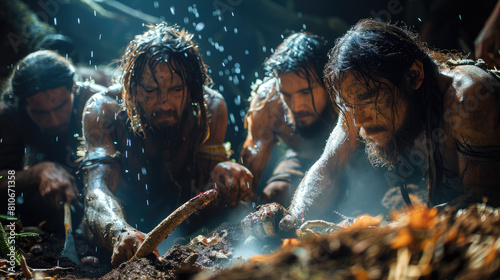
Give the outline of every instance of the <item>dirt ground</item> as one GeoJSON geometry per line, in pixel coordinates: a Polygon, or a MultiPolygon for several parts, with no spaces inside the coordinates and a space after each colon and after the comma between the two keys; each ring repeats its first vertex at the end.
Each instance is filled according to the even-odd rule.
{"type": "MultiPolygon", "coordinates": [[[[303,239],[287,242],[287,246],[276,249],[276,244],[250,243],[251,247],[258,247],[257,252],[262,254],[252,256],[248,259],[240,258],[239,248],[245,239],[239,224],[231,225],[225,223],[206,236],[193,239],[189,244],[175,245],[159,259],[153,256],[123,264],[114,270],[105,260],[110,258],[102,252],[97,251],[82,240],[76,239],[79,256],[97,256],[100,260],[98,264],[82,264],[77,266],[67,259],[59,257],[64,238],[55,236],[43,236],[38,245],[42,246],[43,250],[40,254],[26,253],[28,265],[35,268],[64,267],[73,267],[73,270],[60,273],[55,279],[192,279],[197,280],[220,279],[426,279],[500,279],[500,209],[493,209],[482,204],[472,206],[464,210],[447,209],[441,212],[427,209],[402,213],[396,213],[391,217],[398,223],[385,221],[377,226],[368,226],[357,223],[343,230],[329,234],[311,234],[303,239]]],[[[21,274],[14,279],[24,279],[21,274]]]]}

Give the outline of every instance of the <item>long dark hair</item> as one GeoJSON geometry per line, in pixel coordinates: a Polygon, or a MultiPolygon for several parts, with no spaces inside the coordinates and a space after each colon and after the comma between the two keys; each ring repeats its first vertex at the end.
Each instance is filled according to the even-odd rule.
{"type": "MultiPolygon", "coordinates": [[[[296,72],[299,77],[304,77],[308,82],[308,86],[311,87],[311,82],[316,81],[320,86],[325,87],[322,77],[322,72],[328,59],[328,53],[329,47],[328,43],[323,37],[306,32],[297,32],[289,35],[284,40],[276,49],[274,53],[264,62],[264,69],[267,77],[278,77],[284,74],[292,72],[296,72]]],[[[314,109],[319,116],[320,114],[315,107],[314,97],[311,92],[314,109]]],[[[322,120],[328,123],[330,121],[322,120]]]]}
{"type": "Polygon", "coordinates": [[[138,36],[126,46],[125,52],[121,59],[121,67],[123,70],[121,81],[123,85],[122,95],[127,113],[131,121],[131,126],[135,134],[146,136],[144,129],[151,125],[143,120],[144,112],[140,105],[137,96],[137,87],[140,81],[141,76],[145,68],[148,66],[152,73],[155,67],[161,62],[167,62],[171,71],[179,74],[183,82],[187,86],[197,118],[197,123],[202,132],[202,141],[205,141],[209,135],[209,131],[206,110],[204,104],[204,87],[210,84],[211,80],[206,67],[196,46],[192,40],[193,34],[188,34],[184,29],[180,30],[178,26],[169,26],[164,22],[150,27],[146,32],[138,36]]]}
{"type": "MultiPolygon", "coordinates": [[[[417,103],[409,106],[421,106],[425,121],[424,128],[426,138],[427,162],[430,192],[434,191],[442,176],[442,161],[438,147],[440,141],[436,139],[436,133],[440,131],[440,124],[443,114],[443,95],[438,88],[438,67],[433,60],[433,53],[424,42],[419,39],[418,35],[407,28],[388,23],[384,23],[372,20],[361,20],[343,36],[337,40],[335,46],[329,54],[329,61],[324,71],[325,83],[333,103],[337,106],[341,114],[345,114],[344,100],[340,91],[340,86],[347,74],[352,74],[362,84],[368,86],[368,80],[374,81],[378,85],[384,84],[383,80],[387,80],[399,89],[408,89],[411,78],[410,68],[417,59],[423,64],[424,78],[422,85],[417,91],[418,98],[413,98],[417,103]]],[[[402,95],[396,96],[393,90],[393,107],[399,98],[410,98],[404,95],[414,94],[410,90],[398,90],[402,95]]],[[[375,91],[377,96],[374,100],[378,99],[379,91],[375,91]]],[[[433,194],[429,193],[432,199],[433,194]]]]}

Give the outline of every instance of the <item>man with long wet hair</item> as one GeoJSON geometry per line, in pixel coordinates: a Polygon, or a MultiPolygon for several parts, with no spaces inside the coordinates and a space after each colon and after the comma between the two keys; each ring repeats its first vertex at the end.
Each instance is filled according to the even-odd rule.
{"type": "Polygon", "coordinates": [[[258,184],[270,160],[272,152],[277,142],[282,141],[288,148],[285,156],[278,162],[271,178],[266,182],[261,199],[261,203],[276,202],[286,206],[290,203],[291,197],[307,169],[320,157],[325,143],[337,117],[327,93],[322,78],[322,70],[327,60],[328,47],[324,39],[318,36],[304,32],[290,34],[276,49],[276,50],[264,64],[266,72],[266,78],[264,82],[257,85],[252,93],[251,104],[247,114],[246,122],[248,130],[248,134],[243,146],[240,162],[251,170],[254,176],[254,185],[258,184]]]}
{"type": "MultiPolygon", "coordinates": [[[[129,43],[122,58],[121,66],[123,70],[121,91],[124,105],[104,94],[95,95],[87,104],[83,122],[86,152],[83,168],[87,186],[85,195],[86,217],[90,230],[97,242],[112,251],[112,264],[116,266],[131,258],[144,239],[144,231],[148,231],[179,206],[205,189],[215,187],[220,194],[222,205],[236,206],[239,200],[247,200],[252,190],[252,175],[245,167],[229,161],[223,144],[227,122],[227,111],[223,96],[208,87],[211,81],[199,52],[192,40],[193,35],[176,27],[162,23],[152,27],[129,43]],[[237,174],[239,180],[233,180],[231,176],[237,174]]],[[[189,227],[197,222],[192,220],[189,227]]]]}
{"type": "MultiPolygon", "coordinates": [[[[330,59],[324,71],[327,88],[340,111],[340,118],[328,141],[323,154],[308,172],[298,189],[291,206],[292,217],[311,219],[322,215],[327,207],[333,203],[342,189],[339,179],[345,168],[345,162],[362,141],[366,142],[366,150],[374,165],[392,168],[397,172],[389,179],[403,181],[409,171],[424,166],[428,186],[430,207],[446,203],[461,206],[467,203],[485,201],[494,206],[500,205],[500,177],[495,175],[500,171],[500,124],[498,120],[500,100],[500,83],[494,72],[486,70],[484,62],[459,59],[451,60],[449,55],[431,51],[419,40],[417,35],[404,28],[371,20],[362,20],[337,41],[330,53],[330,59]]],[[[294,220],[290,215],[282,221],[282,226],[289,225],[294,220]]]]}

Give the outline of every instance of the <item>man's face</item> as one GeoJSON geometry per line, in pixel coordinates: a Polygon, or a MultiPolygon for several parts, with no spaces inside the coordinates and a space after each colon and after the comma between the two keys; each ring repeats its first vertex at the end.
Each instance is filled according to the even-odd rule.
{"type": "Polygon", "coordinates": [[[310,78],[310,84],[305,76],[299,75],[295,72],[289,72],[280,76],[280,93],[288,108],[290,109],[293,116],[295,125],[299,128],[303,127],[307,127],[314,123],[318,120],[319,116],[325,109],[328,104],[328,98],[325,88],[318,83],[311,75],[310,78]]]}
{"type": "Polygon", "coordinates": [[[174,128],[178,126],[183,112],[189,100],[187,87],[183,82],[180,75],[172,71],[167,63],[162,62],[155,67],[152,74],[148,66],[144,69],[137,91],[140,104],[154,129],[160,131],[174,128]]]}
{"type": "MultiPolygon", "coordinates": [[[[361,83],[352,73],[348,73],[340,88],[345,104],[339,104],[353,117],[354,125],[360,129],[360,136],[365,140],[368,155],[371,161],[376,164],[380,163],[394,166],[397,163],[399,156],[409,152],[413,145],[415,139],[423,130],[422,109],[417,105],[414,92],[406,93],[407,98],[402,98],[402,93],[393,84],[388,81],[376,82],[372,80],[367,81],[368,84],[361,83]]],[[[411,91],[411,87],[406,90],[411,91]]]]}
{"type": "Polygon", "coordinates": [[[29,116],[43,131],[51,135],[53,135],[65,132],[69,126],[71,118],[71,112],[73,105],[73,100],[74,96],[70,90],[64,86],[39,92],[32,96],[26,99],[26,109],[29,116]]]}
{"type": "Polygon", "coordinates": [[[393,139],[395,132],[400,129],[406,116],[408,103],[400,99],[394,107],[395,97],[392,93],[397,89],[389,82],[385,80],[385,84],[375,84],[372,79],[368,81],[368,86],[360,82],[351,74],[347,74],[345,79],[341,85],[341,93],[345,103],[346,111],[352,114],[355,126],[360,128],[360,135],[366,140],[373,140],[379,147],[384,147],[393,139]]]}

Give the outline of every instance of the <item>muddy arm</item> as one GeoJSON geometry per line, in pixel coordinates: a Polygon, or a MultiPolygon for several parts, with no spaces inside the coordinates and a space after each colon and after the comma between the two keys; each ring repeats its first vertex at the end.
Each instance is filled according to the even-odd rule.
{"type": "Polygon", "coordinates": [[[318,215],[322,214],[322,210],[330,204],[335,203],[340,193],[342,187],[339,183],[340,179],[346,168],[348,159],[353,153],[359,144],[357,140],[357,130],[353,124],[348,125],[342,116],[338,121],[327,142],[324,152],[318,161],[309,170],[300,184],[293,198],[290,209],[290,213],[295,217],[300,219],[303,217],[310,219],[318,218],[318,215]]]}
{"type": "Polygon", "coordinates": [[[87,152],[83,167],[84,181],[85,187],[84,191],[85,211],[85,218],[98,244],[110,250],[112,250],[114,239],[128,226],[125,221],[123,211],[113,194],[118,186],[121,165],[114,159],[117,155],[113,139],[117,129],[119,129],[119,122],[115,120],[114,113],[119,110],[119,106],[111,99],[98,94],[88,100],[85,110],[83,121],[83,133],[87,152]]]}

